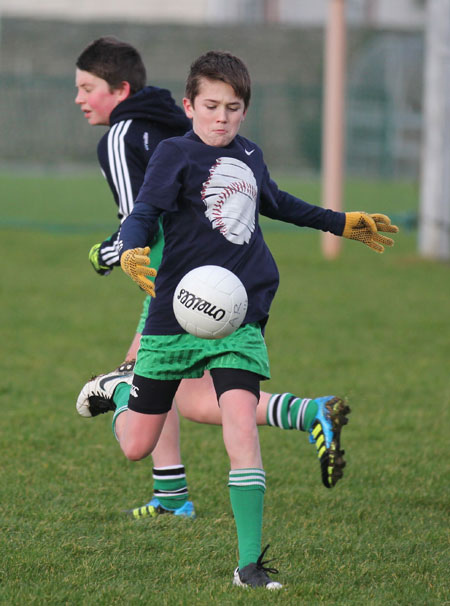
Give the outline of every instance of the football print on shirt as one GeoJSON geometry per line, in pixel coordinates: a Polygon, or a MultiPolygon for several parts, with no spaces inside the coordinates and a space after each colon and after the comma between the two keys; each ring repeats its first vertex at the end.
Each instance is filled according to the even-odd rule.
{"type": "Polygon", "coordinates": [[[248,243],[255,228],[255,216],[257,192],[257,186],[255,177],[249,166],[237,159],[229,157],[219,157],[210,170],[210,175],[207,181],[203,183],[201,195],[206,207],[205,214],[212,224],[213,229],[218,229],[223,236],[232,243],[241,245],[248,243]]]}

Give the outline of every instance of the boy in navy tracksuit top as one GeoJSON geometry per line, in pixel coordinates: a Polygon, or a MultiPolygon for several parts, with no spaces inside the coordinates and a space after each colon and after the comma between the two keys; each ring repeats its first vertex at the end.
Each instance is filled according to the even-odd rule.
{"type": "MultiPolygon", "coordinates": [[[[190,122],[181,108],[176,105],[169,91],[153,86],[146,86],[146,71],[141,56],[134,47],[113,37],[103,37],[95,40],[83,50],[76,62],[76,79],[77,95],[75,100],[91,125],[110,126],[99,142],[97,152],[102,171],[107,180],[118,208],[118,219],[123,222],[133,208],[135,199],[143,181],[148,162],[158,143],[165,138],[183,134],[190,128],[190,122]]],[[[171,413],[160,446],[153,452],[153,498],[144,506],[129,510],[136,517],[168,512],[185,517],[195,517],[194,505],[189,501],[186,477],[179,446],[179,423],[175,408],[171,413]]],[[[114,396],[128,397],[133,367],[150,300],[150,296],[146,296],[140,321],[123,365],[111,373],[94,378],[84,386],[77,400],[77,410],[82,416],[89,417],[115,409],[114,396]]],[[[107,276],[119,262],[118,229],[114,234],[92,247],[89,253],[90,262],[98,274],[107,276]]],[[[157,264],[161,256],[163,245],[162,231],[158,230],[150,242],[157,264]]]]}
{"type": "MultiPolygon", "coordinates": [[[[184,134],[190,127],[190,123],[182,111],[175,103],[168,90],[150,86],[146,86],[135,94],[120,102],[112,111],[110,117],[110,129],[100,140],[97,148],[98,158],[102,171],[108,182],[118,208],[118,218],[122,221],[131,213],[135,200],[140,189],[148,162],[158,143],[166,138],[184,134]]],[[[119,228],[114,234],[101,243],[98,252],[98,264],[110,268],[119,264],[118,238],[119,228]]]]}
{"type": "MultiPolygon", "coordinates": [[[[188,76],[184,106],[187,116],[193,120],[193,130],[184,136],[166,140],[159,145],[150,162],[132,213],[123,224],[120,232],[121,262],[123,270],[152,295],[156,289],[157,296],[152,303],[142,337],[126,415],[115,414],[116,433],[125,456],[133,460],[143,458],[153,450],[181,379],[201,377],[205,370],[210,370],[222,417],[224,443],[230,459],[229,491],[238,534],[239,558],[233,581],[235,585],[278,589],[282,585],[271,580],[267,572],[277,572],[265,566],[261,549],[262,520],[265,479],[258,439],[256,413],[260,392],[259,383],[270,376],[268,357],[262,333],[278,283],[278,271],[259,227],[258,214],[360,240],[379,251],[393,242],[377,232],[397,230],[386,216],[361,213],[339,213],[310,205],[280,190],[270,178],[260,148],[237,133],[246,113],[250,97],[250,78],[243,62],[229,53],[210,51],[194,62],[188,76]],[[228,268],[241,279],[248,293],[248,311],[243,325],[226,338],[212,341],[200,339],[184,332],[175,319],[172,307],[173,294],[179,280],[195,266],[214,264],[228,268]],[[162,260],[154,286],[146,277],[157,273],[148,268],[148,241],[158,229],[158,219],[162,220],[165,242],[162,260]]],[[[317,411],[311,434],[319,450],[329,444],[326,434],[338,436],[349,408],[338,398],[329,396],[316,400],[317,411]]],[[[328,449],[330,467],[335,467],[334,459],[340,456],[339,439],[334,440],[334,449],[328,449]]]]}

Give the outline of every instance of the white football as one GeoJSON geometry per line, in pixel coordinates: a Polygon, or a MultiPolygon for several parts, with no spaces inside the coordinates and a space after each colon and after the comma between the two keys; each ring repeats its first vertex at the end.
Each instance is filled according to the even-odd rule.
{"type": "Polygon", "coordinates": [[[195,336],[207,339],[215,339],[222,338],[234,332],[242,323],[247,312],[248,302],[246,290],[240,279],[232,272],[222,267],[213,265],[207,265],[193,269],[182,278],[175,289],[173,300],[173,308],[176,319],[185,331],[195,336]]]}

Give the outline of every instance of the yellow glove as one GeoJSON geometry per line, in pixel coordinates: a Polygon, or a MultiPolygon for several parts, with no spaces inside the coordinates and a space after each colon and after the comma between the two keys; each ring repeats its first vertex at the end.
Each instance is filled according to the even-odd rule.
{"type": "Polygon", "coordinates": [[[393,246],[394,242],[392,239],[382,235],[378,232],[384,232],[397,233],[399,230],[397,226],[391,224],[391,220],[388,216],[381,214],[370,214],[363,212],[349,212],[344,214],[346,218],[344,230],[342,236],[351,239],[360,241],[379,253],[384,252],[384,246],[393,246]]]}
{"type": "Polygon", "coordinates": [[[145,276],[156,277],[157,273],[155,269],[148,267],[150,260],[149,256],[150,250],[149,246],[144,248],[140,248],[130,249],[124,252],[120,261],[122,269],[126,273],[146,292],[151,296],[156,297],[154,283],[145,276]]]}

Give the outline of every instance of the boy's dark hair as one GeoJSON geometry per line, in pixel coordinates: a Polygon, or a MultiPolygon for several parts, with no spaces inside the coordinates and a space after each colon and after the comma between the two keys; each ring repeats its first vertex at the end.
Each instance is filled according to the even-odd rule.
{"type": "Polygon", "coordinates": [[[100,78],[105,80],[109,85],[111,90],[117,89],[123,81],[129,82],[131,96],[146,86],[146,70],[139,52],[130,44],[122,41],[112,36],[106,36],[97,39],[90,43],[80,55],[76,62],[76,67],[81,70],[89,72],[100,78]]]}
{"type": "Polygon", "coordinates": [[[251,93],[251,82],[248,70],[242,60],[228,52],[222,51],[209,51],[201,56],[192,63],[186,84],[185,95],[191,102],[194,106],[194,100],[199,93],[200,81],[204,78],[223,81],[231,86],[238,97],[243,100],[246,110],[249,105],[251,93]]]}

